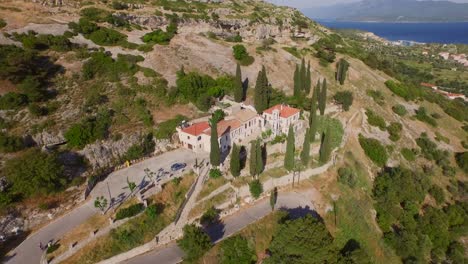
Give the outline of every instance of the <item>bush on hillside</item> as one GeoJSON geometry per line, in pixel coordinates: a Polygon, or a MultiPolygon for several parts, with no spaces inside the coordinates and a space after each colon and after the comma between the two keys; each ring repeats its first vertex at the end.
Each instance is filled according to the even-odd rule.
{"type": "Polygon", "coordinates": [[[403,105],[399,104],[396,105],[392,107],[393,112],[399,115],[399,116],[403,116],[407,114],[407,110],[406,109],[403,105]]]}
{"type": "Polygon", "coordinates": [[[394,141],[398,141],[401,137],[402,126],[400,123],[396,122],[392,122],[387,128],[388,133],[389,131],[390,137],[389,135],[390,140],[394,141]]]}
{"type": "Polygon", "coordinates": [[[182,115],[177,115],[176,117],[160,123],[157,127],[155,133],[155,138],[158,139],[170,139],[172,135],[176,132],[176,127],[184,120],[188,120],[188,118],[182,115]]]}
{"type": "Polygon", "coordinates": [[[402,150],[401,148],[401,153],[404,158],[408,161],[410,161],[410,162],[415,160],[416,159],[416,155],[415,150],[414,150],[407,148],[403,148],[402,150]]]}
{"type": "Polygon", "coordinates": [[[342,105],[344,111],[348,111],[353,102],[353,93],[350,91],[340,91],[335,94],[334,99],[338,104],[342,105]]]}
{"type": "Polygon", "coordinates": [[[144,210],[144,206],[142,203],[138,203],[130,206],[126,208],[118,209],[120,210],[116,213],[115,220],[120,220],[126,218],[132,217],[138,214],[144,210]]]}
{"type": "Polygon", "coordinates": [[[386,123],[384,119],[373,111],[369,109],[366,109],[367,120],[370,125],[373,126],[379,127],[382,131],[385,131],[386,129],[386,123]]]}
{"type": "Polygon", "coordinates": [[[351,168],[347,167],[342,167],[338,169],[338,176],[339,174],[338,181],[341,183],[347,185],[352,188],[354,188],[357,182],[357,177],[353,170],[351,168]]]}
{"type": "Polygon", "coordinates": [[[416,109],[416,115],[415,117],[419,120],[428,124],[434,127],[437,127],[437,123],[435,119],[428,115],[427,114],[426,110],[424,107],[420,107],[417,111],[416,109]]]}
{"type": "Polygon", "coordinates": [[[263,187],[262,183],[258,180],[253,180],[249,185],[249,189],[252,196],[252,197],[256,199],[260,197],[260,196],[263,192],[263,187]]]}
{"type": "Polygon", "coordinates": [[[359,137],[359,142],[365,153],[377,166],[381,167],[385,166],[386,162],[387,162],[388,156],[386,149],[378,140],[371,138],[366,138],[360,134],[359,137]]]}
{"type": "Polygon", "coordinates": [[[19,151],[25,148],[24,140],[22,138],[14,136],[10,136],[3,132],[0,132],[0,152],[7,153],[19,151]]]}
{"type": "Polygon", "coordinates": [[[254,62],[254,58],[248,54],[247,50],[244,45],[240,44],[239,44],[232,46],[233,51],[233,55],[234,57],[241,65],[246,66],[250,65],[254,62]]]}
{"type": "Polygon", "coordinates": [[[96,116],[89,117],[78,123],[73,124],[65,133],[64,136],[67,141],[67,144],[71,147],[82,148],[86,145],[94,142],[99,139],[105,139],[108,134],[108,130],[111,124],[111,114],[108,110],[104,110],[99,112],[96,116]]]}

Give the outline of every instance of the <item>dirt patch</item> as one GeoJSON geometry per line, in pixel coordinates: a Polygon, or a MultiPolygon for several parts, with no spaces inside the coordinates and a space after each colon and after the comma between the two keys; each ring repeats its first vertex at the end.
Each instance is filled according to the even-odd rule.
{"type": "Polygon", "coordinates": [[[17,92],[18,90],[14,84],[7,80],[0,80],[0,95],[3,95],[9,92],[17,92]]]}
{"type": "Polygon", "coordinates": [[[192,104],[185,104],[187,105],[183,105],[165,106],[159,107],[159,108],[153,111],[152,110],[153,119],[156,123],[160,123],[174,118],[178,115],[182,115],[188,117],[189,119],[190,120],[196,116],[197,112],[196,108],[191,105],[192,104]]]}

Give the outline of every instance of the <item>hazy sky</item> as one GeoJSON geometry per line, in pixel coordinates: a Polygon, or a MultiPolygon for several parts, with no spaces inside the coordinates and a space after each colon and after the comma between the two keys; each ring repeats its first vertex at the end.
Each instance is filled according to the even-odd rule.
{"type": "MultiPolygon", "coordinates": [[[[336,3],[342,3],[357,2],[361,0],[266,0],[273,3],[274,3],[278,5],[283,5],[296,7],[301,8],[317,6],[325,6],[332,5],[336,3]]],[[[468,0],[451,0],[452,2],[467,3],[468,3],[468,0]]]]}

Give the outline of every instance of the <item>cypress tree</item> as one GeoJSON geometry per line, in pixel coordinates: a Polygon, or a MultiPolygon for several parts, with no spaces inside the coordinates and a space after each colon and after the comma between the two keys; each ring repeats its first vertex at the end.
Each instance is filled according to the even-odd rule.
{"type": "Polygon", "coordinates": [[[289,171],[293,170],[295,161],[295,139],[293,127],[290,125],[288,133],[287,142],[286,152],[284,162],[284,167],[289,171]]]}
{"type": "Polygon", "coordinates": [[[295,97],[299,97],[300,96],[300,92],[302,88],[300,86],[300,72],[299,67],[296,63],[296,66],[294,74],[294,95],[295,97]]]}
{"type": "Polygon", "coordinates": [[[302,58],[300,70],[300,87],[301,91],[306,91],[306,67],[304,58],[302,58]]]}
{"type": "Polygon", "coordinates": [[[335,75],[336,76],[336,80],[342,85],[344,84],[346,77],[349,64],[347,61],[342,58],[337,64],[337,71],[335,75]]]}
{"type": "Polygon", "coordinates": [[[310,160],[310,129],[307,129],[305,135],[304,139],[303,148],[301,154],[301,160],[304,165],[307,166],[310,160]]]}
{"type": "Polygon", "coordinates": [[[319,153],[320,157],[319,158],[322,163],[326,163],[330,158],[331,153],[332,149],[331,142],[330,127],[327,127],[327,131],[322,134],[322,140],[319,153]]]}
{"type": "Polygon", "coordinates": [[[240,149],[234,142],[231,154],[230,167],[231,174],[235,177],[241,176],[240,175],[240,149]]]}
{"type": "Polygon", "coordinates": [[[310,60],[308,63],[306,75],[305,80],[305,91],[306,95],[309,95],[311,88],[311,77],[310,60]]]}
{"type": "Polygon", "coordinates": [[[256,141],[252,141],[251,143],[250,156],[249,162],[250,168],[250,175],[253,177],[255,177],[258,170],[257,169],[257,160],[256,162],[257,153],[256,155],[257,150],[256,145],[256,141]]]}
{"type": "Polygon", "coordinates": [[[242,79],[241,68],[239,63],[237,63],[235,80],[234,85],[234,98],[236,102],[241,102],[243,99],[243,90],[242,79]]]}
{"type": "Polygon", "coordinates": [[[315,141],[315,138],[317,130],[317,111],[318,97],[320,90],[318,85],[314,90],[313,95],[311,101],[311,107],[309,119],[310,136],[310,140],[311,142],[315,141]]]}
{"type": "Polygon", "coordinates": [[[324,115],[326,106],[327,90],[327,84],[326,79],[324,79],[322,85],[322,87],[320,91],[319,100],[319,106],[320,114],[323,115],[324,115]]]}
{"type": "Polygon", "coordinates": [[[256,170],[257,170],[256,174],[258,175],[263,172],[264,167],[263,160],[263,155],[261,143],[259,139],[257,139],[256,144],[256,170]]]}
{"type": "Polygon", "coordinates": [[[254,100],[254,105],[258,113],[262,113],[264,110],[268,108],[270,90],[268,80],[266,73],[266,70],[264,66],[262,66],[262,70],[259,73],[257,77],[255,89],[254,100]]]}
{"type": "Polygon", "coordinates": [[[211,134],[210,143],[211,141],[210,157],[210,161],[211,165],[216,167],[220,165],[220,149],[218,139],[217,124],[216,120],[212,119],[210,119],[211,134]]]}

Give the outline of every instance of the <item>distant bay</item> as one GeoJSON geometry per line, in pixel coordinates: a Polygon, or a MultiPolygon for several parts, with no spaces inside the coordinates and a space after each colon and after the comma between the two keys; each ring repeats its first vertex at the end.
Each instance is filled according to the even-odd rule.
{"type": "Polygon", "coordinates": [[[336,21],[318,20],[319,23],[329,28],[342,29],[356,29],[371,32],[378,36],[391,41],[399,41],[397,40],[411,41],[427,43],[460,44],[468,44],[468,22],[438,23],[398,23],[376,22],[352,22],[336,21]]]}

